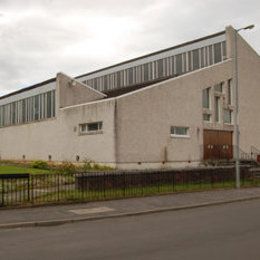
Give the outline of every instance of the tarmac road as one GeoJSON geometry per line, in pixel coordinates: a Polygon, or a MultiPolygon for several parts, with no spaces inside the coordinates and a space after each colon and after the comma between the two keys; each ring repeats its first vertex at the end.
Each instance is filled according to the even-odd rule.
{"type": "Polygon", "coordinates": [[[7,230],[0,230],[0,259],[10,260],[15,259],[68,259],[72,260],[77,259],[125,259],[201,259],[226,259],[230,260],[235,259],[260,260],[260,200],[250,201],[209,207],[161,213],[132,217],[113,219],[107,219],[90,222],[83,222],[51,227],[13,229],[7,230]]]}

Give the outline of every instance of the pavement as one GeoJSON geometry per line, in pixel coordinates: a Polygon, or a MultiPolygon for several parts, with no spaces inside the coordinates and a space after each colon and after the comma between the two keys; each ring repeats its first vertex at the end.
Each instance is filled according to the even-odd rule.
{"type": "Polygon", "coordinates": [[[7,229],[0,229],[0,259],[7,260],[60,260],[94,260],[161,260],[220,260],[260,260],[259,244],[260,230],[259,218],[260,214],[259,200],[252,200],[236,203],[224,204],[216,206],[164,212],[159,213],[113,219],[105,219],[94,221],[87,221],[70,224],[55,226],[7,229]]]}
{"type": "Polygon", "coordinates": [[[29,208],[9,209],[0,209],[0,228],[11,228],[60,225],[61,224],[84,221],[92,221],[101,219],[126,217],[130,216],[150,214],[154,213],[181,210],[202,207],[217,205],[250,200],[260,199],[260,188],[242,188],[240,189],[218,190],[210,191],[183,193],[177,193],[166,195],[116,200],[63,205],[47,206],[29,208]]]}

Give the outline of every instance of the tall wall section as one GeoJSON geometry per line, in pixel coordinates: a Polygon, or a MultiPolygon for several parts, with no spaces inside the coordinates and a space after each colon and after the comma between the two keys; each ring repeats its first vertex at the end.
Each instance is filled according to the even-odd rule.
{"type": "Polygon", "coordinates": [[[92,91],[87,88],[84,91],[83,86],[78,86],[78,82],[73,86],[67,84],[71,79],[65,75],[61,75],[56,78],[58,79],[56,91],[56,116],[50,119],[0,128],[0,155],[1,159],[10,160],[43,160],[62,161],[68,160],[76,162],[77,155],[79,157],[79,161],[90,160],[100,163],[115,164],[115,142],[114,119],[115,109],[114,100],[108,101],[98,101],[90,102],[90,100],[103,98],[104,94],[94,93],[88,93],[92,91]],[[79,128],[80,124],[89,123],[103,121],[103,128],[101,132],[88,134],[81,134],[79,128]],[[81,93],[85,95],[84,101],[82,95],[73,95],[73,105],[60,108],[60,99],[65,105],[67,101],[66,87],[70,93],[72,86],[76,92],[79,87],[81,93]],[[85,103],[76,105],[77,101],[78,96],[81,103],[85,101],[85,103]]]}
{"type": "Polygon", "coordinates": [[[223,63],[199,70],[146,88],[123,96],[118,98],[117,103],[117,144],[118,166],[122,168],[140,168],[142,164],[145,167],[160,167],[190,165],[198,165],[203,156],[203,128],[202,89],[216,84],[229,79],[232,75],[232,69],[231,62],[227,60],[223,63]],[[170,132],[171,126],[189,127],[189,138],[184,138],[172,137],[170,132]]]}
{"type": "MultiPolygon", "coordinates": [[[[260,80],[260,60],[259,56],[251,46],[238,34],[237,40],[238,52],[238,75],[239,97],[239,116],[240,138],[240,147],[244,152],[250,153],[252,145],[260,149],[260,80]]],[[[227,27],[227,41],[228,55],[232,58],[234,57],[235,41],[235,30],[231,27],[227,27]]],[[[234,59],[233,62],[234,65],[234,59]]]]}

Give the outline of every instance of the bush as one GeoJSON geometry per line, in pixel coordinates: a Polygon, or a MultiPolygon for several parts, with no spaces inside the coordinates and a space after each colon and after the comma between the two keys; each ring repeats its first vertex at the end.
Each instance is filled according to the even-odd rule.
{"type": "Polygon", "coordinates": [[[85,172],[92,170],[92,165],[90,164],[94,163],[90,160],[86,160],[88,159],[84,160],[84,163],[82,167],[80,168],[85,172]]]}
{"type": "Polygon", "coordinates": [[[84,160],[84,163],[82,167],[81,168],[84,172],[91,171],[106,171],[113,170],[113,168],[108,166],[98,164],[93,162],[94,161],[88,160],[84,160]]]}
{"type": "Polygon", "coordinates": [[[44,161],[39,160],[37,161],[32,162],[31,166],[32,168],[41,169],[48,169],[49,167],[48,168],[48,163],[44,161]]]}
{"type": "Polygon", "coordinates": [[[58,173],[67,174],[71,174],[76,172],[77,170],[76,166],[72,163],[67,161],[62,162],[60,165],[58,165],[56,169],[58,173]]]}

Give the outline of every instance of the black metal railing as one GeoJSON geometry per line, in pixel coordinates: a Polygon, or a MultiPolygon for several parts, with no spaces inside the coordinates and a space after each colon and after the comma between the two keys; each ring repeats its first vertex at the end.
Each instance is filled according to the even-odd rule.
{"type": "MultiPolygon", "coordinates": [[[[37,205],[54,203],[77,202],[81,202],[102,200],[123,198],[145,196],[158,194],[188,191],[205,190],[224,188],[231,188],[235,187],[235,176],[233,167],[212,168],[207,167],[202,169],[190,170],[149,171],[127,172],[97,172],[66,174],[37,174],[33,175],[25,174],[10,174],[0,175],[0,206],[4,207],[9,206],[16,206],[37,205]]],[[[253,172],[250,171],[248,167],[241,167],[241,178],[242,186],[257,186],[260,182],[253,172]]]]}
{"type": "Polygon", "coordinates": [[[260,150],[254,146],[251,146],[251,158],[256,161],[259,162],[260,162],[260,150]]]}
{"type": "MultiPolygon", "coordinates": [[[[225,161],[228,161],[233,162],[231,161],[235,159],[236,154],[237,146],[233,145],[228,145],[222,144],[224,145],[214,144],[209,144],[207,145],[203,145],[203,156],[205,160],[225,161]]],[[[251,147],[251,152],[246,152],[239,148],[239,159],[243,161],[255,161],[256,154],[257,154],[256,150],[253,151],[251,147]]]]}

